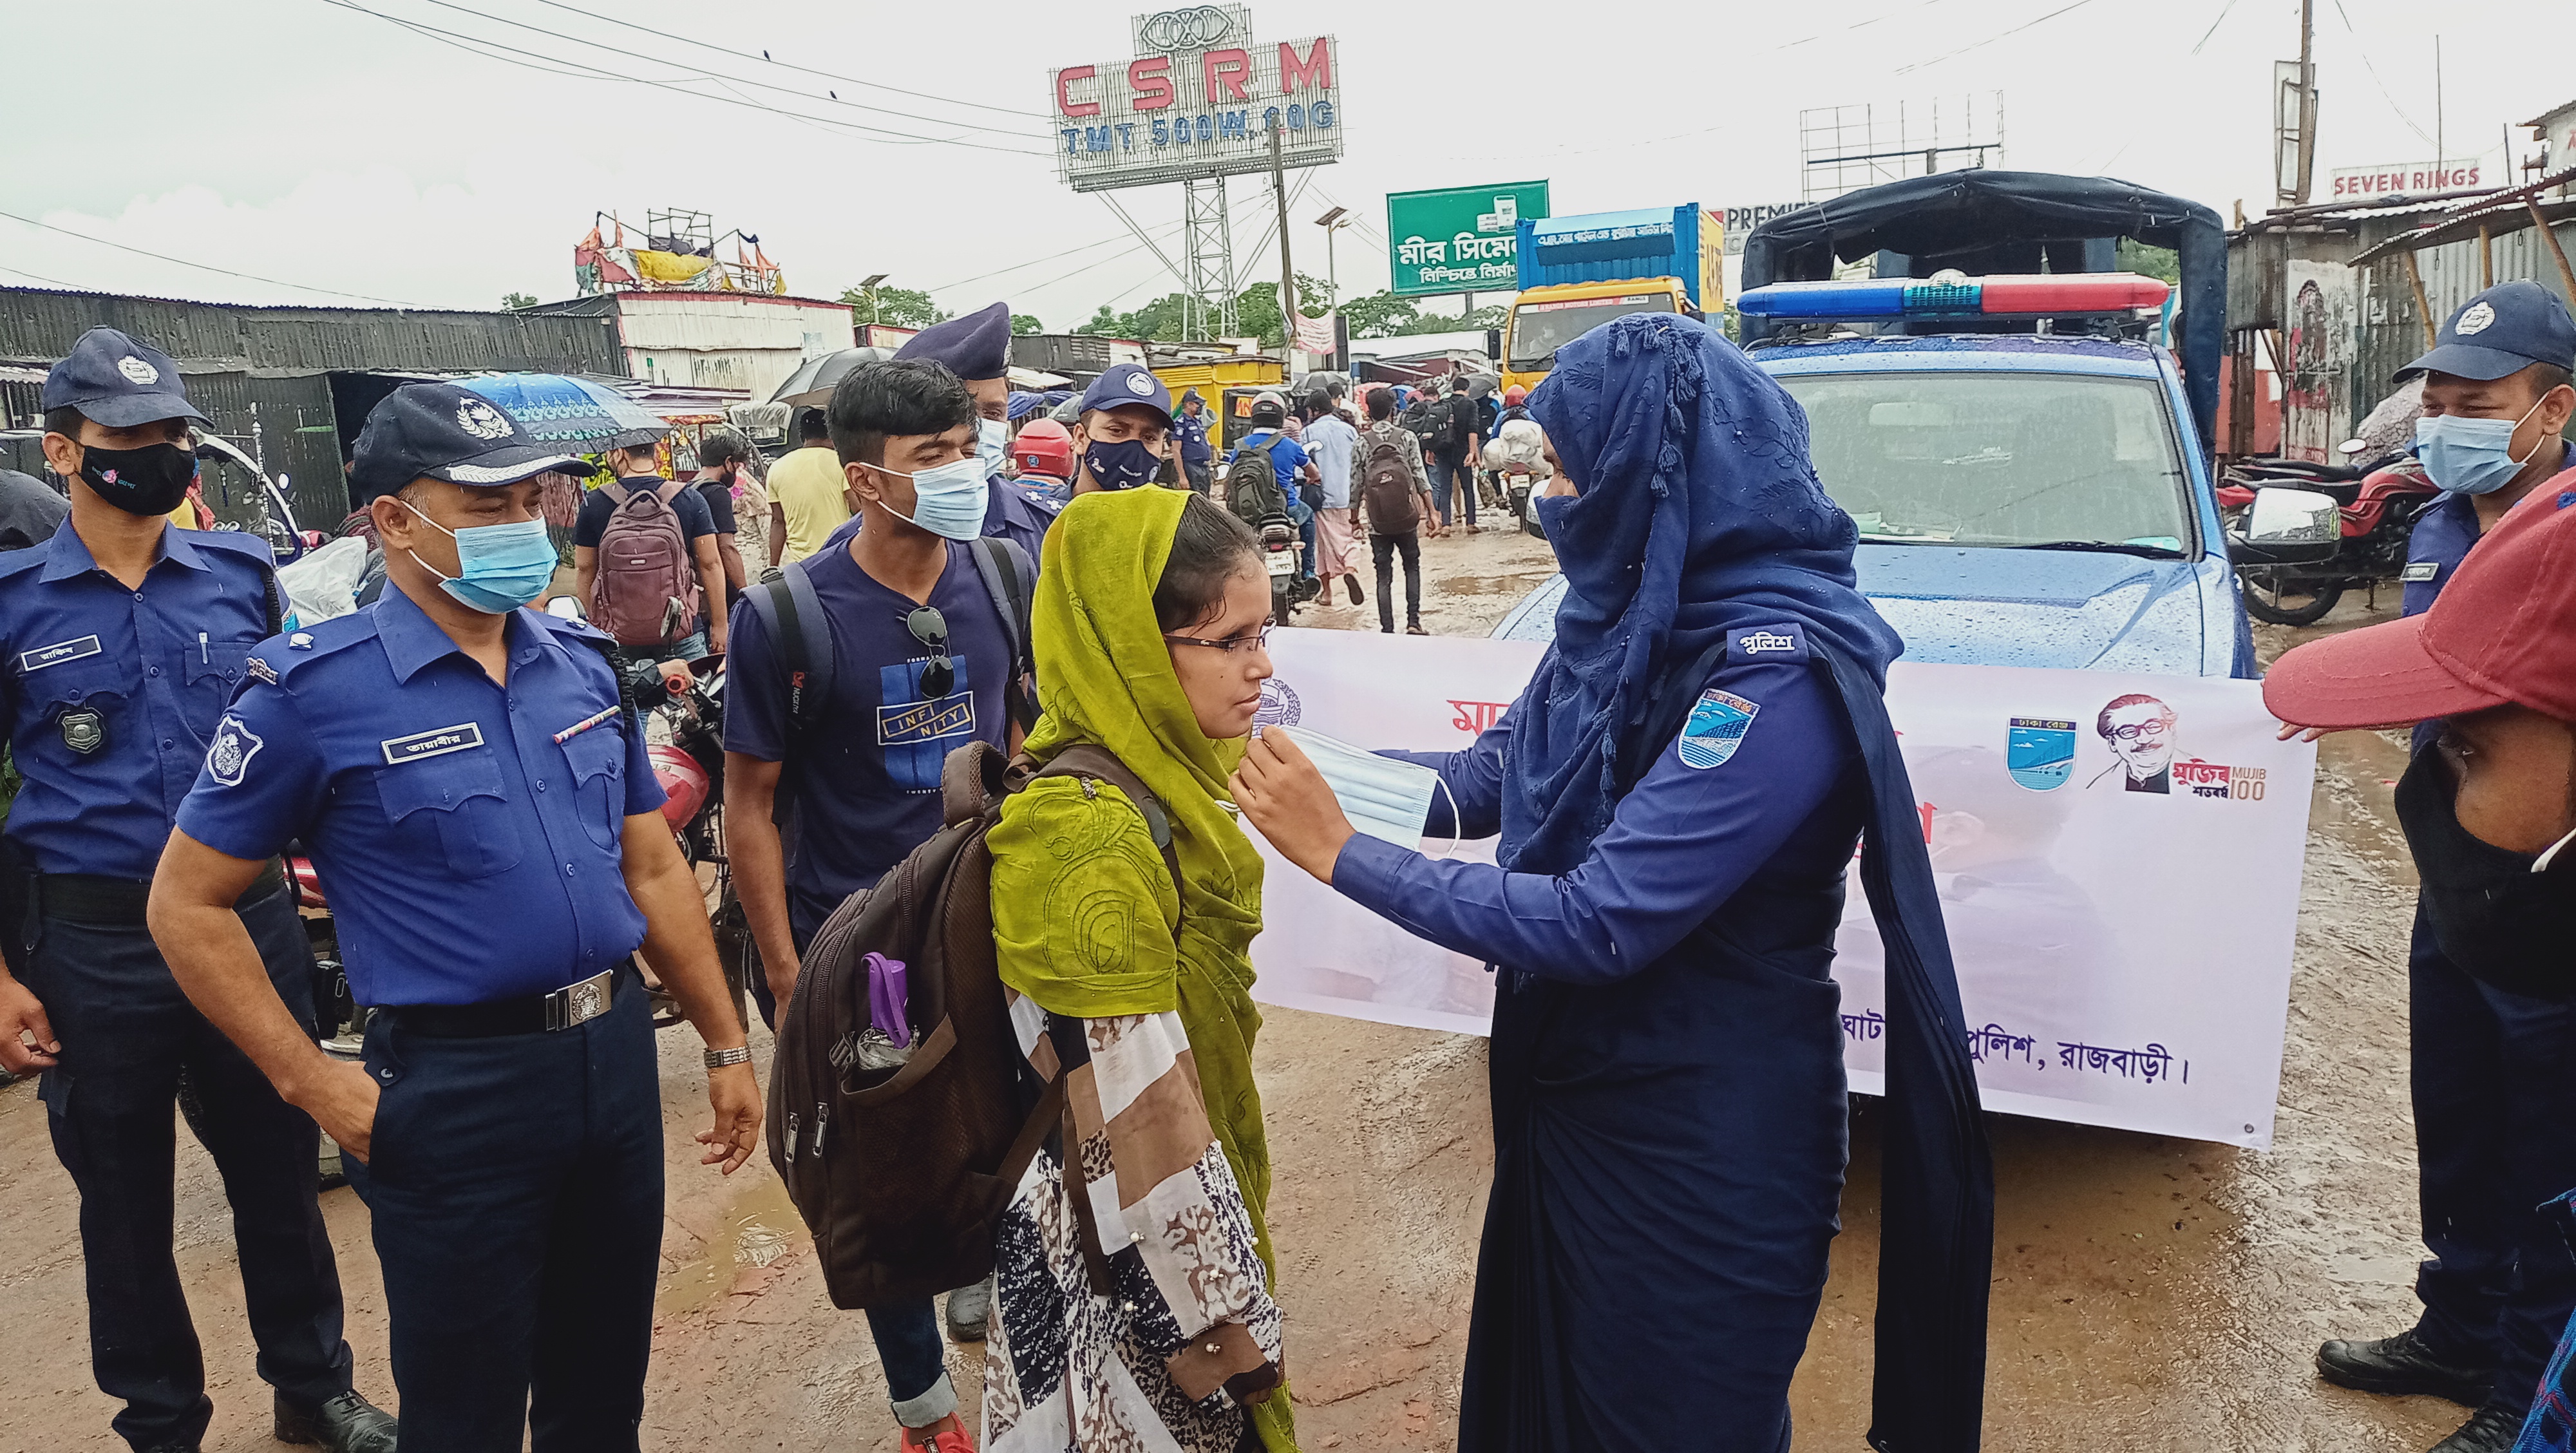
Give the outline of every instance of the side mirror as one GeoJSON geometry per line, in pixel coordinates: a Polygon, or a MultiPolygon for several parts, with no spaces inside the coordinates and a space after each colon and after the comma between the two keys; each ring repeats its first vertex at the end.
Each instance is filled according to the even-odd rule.
{"type": "Polygon", "coordinates": [[[2332,557],[2340,547],[2341,523],[2339,502],[2324,493],[2292,488],[2265,488],[2256,490],[2255,497],[2229,541],[2231,554],[2240,562],[2262,564],[2301,564],[2322,562],[2332,557]]]}
{"type": "Polygon", "coordinates": [[[1502,329],[1486,329],[1485,334],[1485,351],[1488,358],[1499,363],[1502,357],[1502,329]]]}

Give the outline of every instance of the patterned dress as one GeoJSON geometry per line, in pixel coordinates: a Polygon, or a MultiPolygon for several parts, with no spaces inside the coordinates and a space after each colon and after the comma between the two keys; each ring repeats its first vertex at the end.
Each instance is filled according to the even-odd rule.
{"type": "Polygon", "coordinates": [[[986,1344],[983,1449],[998,1453],[1229,1453],[1259,1446],[1244,1409],[1280,1383],[1282,1332],[1242,1193],[1208,1119],[1186,1035],[1176,1013],[1085,1019],[1054,1015],[1015,993],[1011,1013],[1030,1072],[1041,1085],[1065,1075],[1074,1175],[1052,1145],[1033,1159],[998,1230],[996,1313],[986,1344]]]}

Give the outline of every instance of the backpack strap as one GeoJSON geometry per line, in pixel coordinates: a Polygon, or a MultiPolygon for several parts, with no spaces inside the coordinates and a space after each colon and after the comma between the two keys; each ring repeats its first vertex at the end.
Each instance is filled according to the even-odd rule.
{"type": "Polygon", "coordinates": [[[677,480],[670,480],[657,487],[653,492],[655,498],[664,505],[666,509],[670,508],[681,490],[691,486],[677,480]]]}
{"type": "Polygon", "coordinates": [[[1173,879],[1176,895],[1181,888],[1182,876],[1168,814],[1159,800],[1111,751],[1095,745],[1082,743],[1062,749],[1031,777],[1057,776],[1085,777],[1107,782],[1125,794],[1141,813],[1173,879]]]}
{"type": "Polygon", "coordinates": [[[1025,732],[1035,729],[1040,713],[1026,684],[1034,677],[1032,626],[1035,570],[1022,547],[1007,539],[985,536],[974,539],[969,546],[975,565],[1003,623],[1012,648],[1011,670],[1004,684],[1005,711],[1025,732]]]}
{"type": "MultiPolygon", "coordinates": [[[[773,645],[787,684],[786,760],[782,765],[782,787],[793,783],[797,766],[819,726],[834,686],[835,657],[828,619],[801,561],[768,573],[768,578],[742,593],[773,645]]],[[[792,791],[782,791],[774,819],[784,821],[792,791]]]]}
{"type": "Polygon", "coordinates": [[[613,479],[599,486],[600,491],[608,496],[612,502],[612,507],[622,506],[631,496],[631,492],[619,481],[613,479]]]}

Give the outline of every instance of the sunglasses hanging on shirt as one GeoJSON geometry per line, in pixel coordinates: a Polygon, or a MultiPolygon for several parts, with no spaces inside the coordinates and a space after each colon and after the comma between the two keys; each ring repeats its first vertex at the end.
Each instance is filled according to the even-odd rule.
{"type": "Polygon", "coordinates": [[[905,616],[906,629],[931,653],[921,673],[920,682],[925,698],[935,700],[948,694],[955,684],[954,664],[947,650],[947,629],[943,614],[933,607],[923,605],[905,616]]]}

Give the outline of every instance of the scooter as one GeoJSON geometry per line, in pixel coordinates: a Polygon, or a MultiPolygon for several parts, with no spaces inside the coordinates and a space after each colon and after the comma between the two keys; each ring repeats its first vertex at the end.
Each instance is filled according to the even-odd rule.
{"type": "MultiPolygon", "coordinates": [[[[2332,496],[2339,506],[2341,541],[2331,558],[2311,564],[2239,563],[2237,571],[2247,612],[2259,620],[2293,626],[2312,624],[2330,612],[2347,590],[2399,579],[2406,566],[2410,534],[2417,518],[2441,493],[2410,453],[2388,452],[2354,467],[2274,459],[2247,460],[2226,469],[2216,495],[2221,508],[2232,520],[2252,504],[2259,489],[2287,486],[2332,496]]],[[[2355,439],[2341,447],[2349,459],[2369,448],[2355,439]]]]}
{"type": "Polygon", "coordinates": [[[1270,581],[1272,625],[1279,626],[1289,625],[1291,611],[1305,599],[1300,568],[1302,543],[1294,526],[1283,520],[1264,524],[1259,529],[1265,567],[1270,581]]]}

